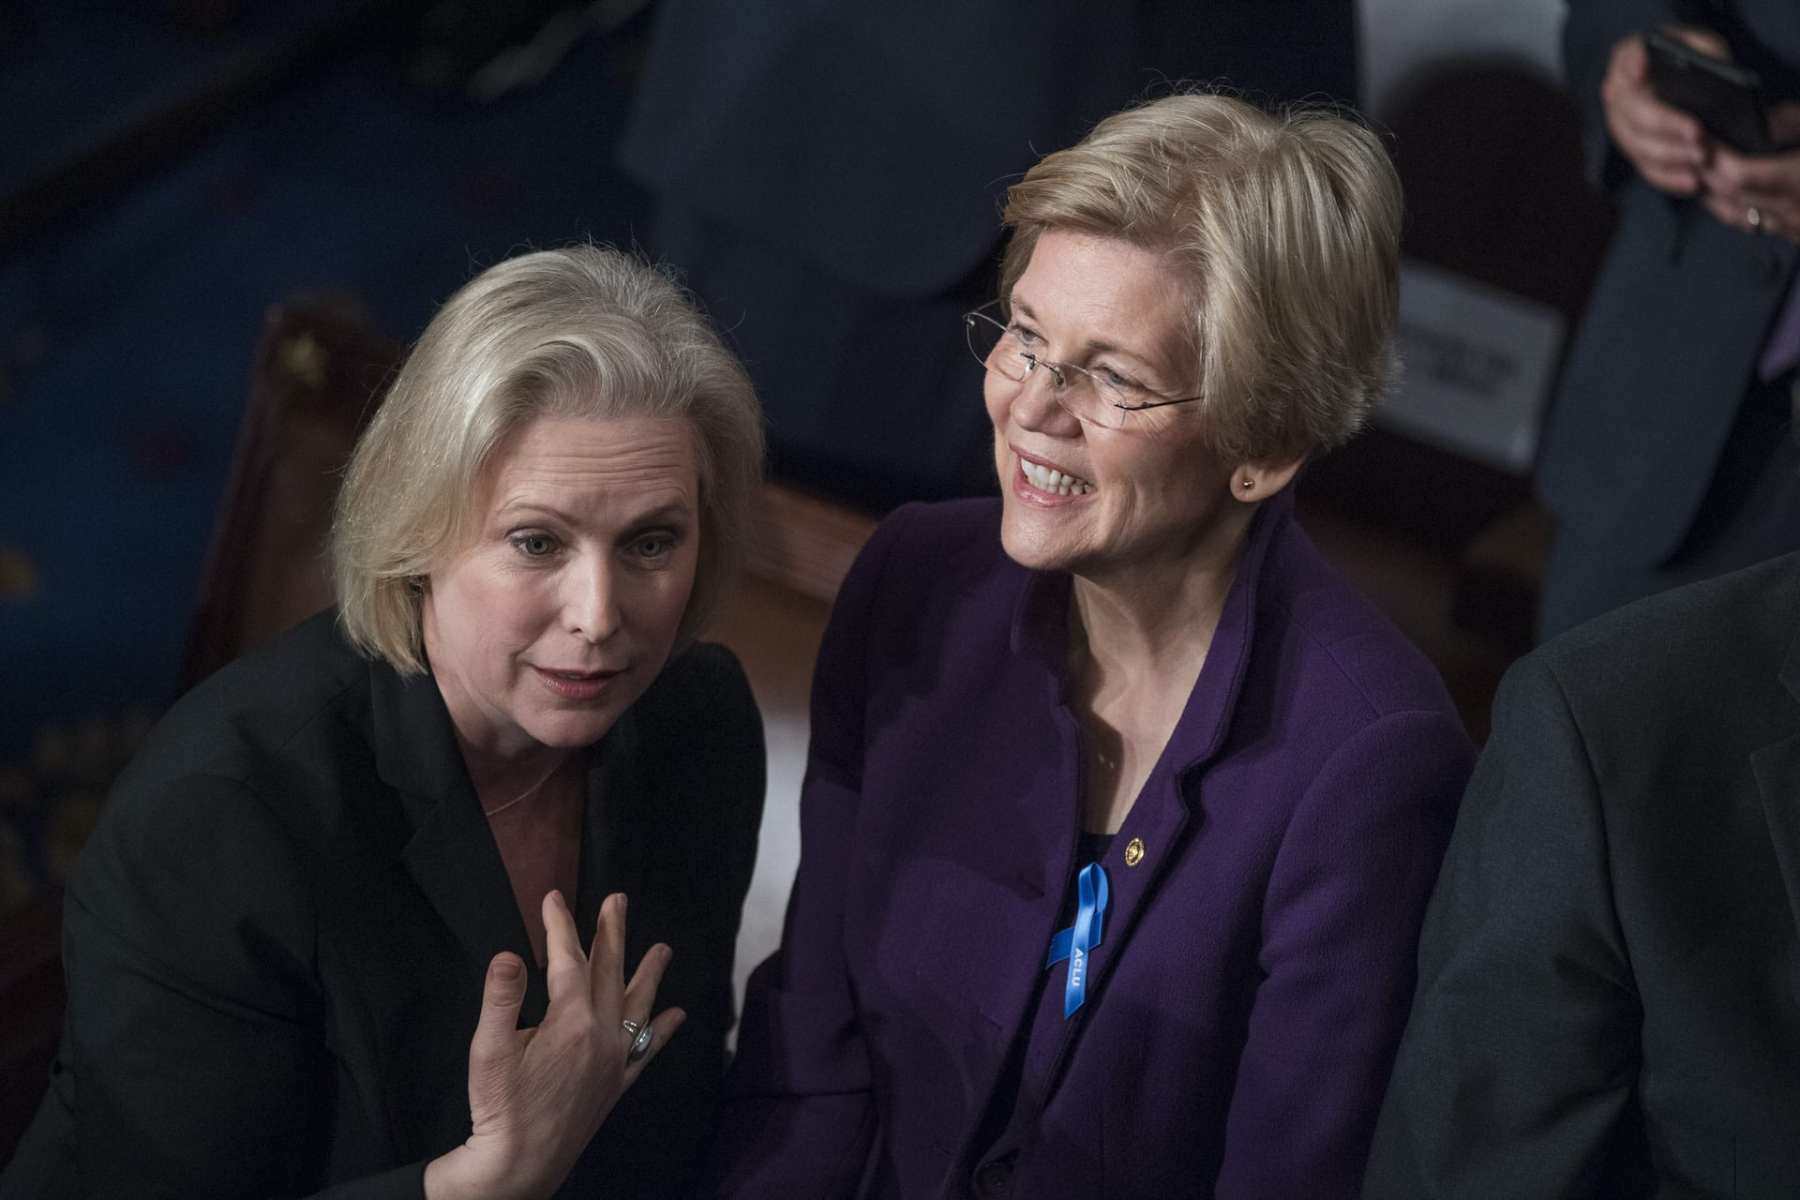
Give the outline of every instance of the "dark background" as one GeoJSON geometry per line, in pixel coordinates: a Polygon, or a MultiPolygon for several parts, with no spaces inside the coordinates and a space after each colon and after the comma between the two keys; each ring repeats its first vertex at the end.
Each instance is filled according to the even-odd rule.
{"type": "MultiPolygon", "coordinates": [[[[735,38],[705,49],[704,3],[417,0],[0,0],[0,818],[0,915],[61,879],[99,808],[107,781],[175,690],[200,579],[249,390],[252,354],[271,305],[323,302],[405,342],[471,274],[518,251],[586,239],[642,248],[681,267],[747,359],[766,399],[776,477],[864,511],[985,487],[984,417],[954,398],[979,386],[962,350],[954,313],[988,298],[997,228],[923,284],[928,234],[848,218],[823,246],[784,246],[833,224],[805,222],[758,245],[731,221],[734,197],[681,186],[720,152],[688,165],[665,131],[679,128],[686,70],[703,86],[774,25],[755,4],[734,8],[735,38]],[[814,306],[779,329],[759,316],[778,306],[738,282],[745,274],[814,306]]],[[[895,17],[871,41],[869,71],[961,71],[988,90],[943,114],[947,135],[913,138],[919,162],[945,162],[943,179],[907,177],[921,197],[941,196],[985,231],[1008,179],[1112,109],[1185,78],[1234,84],[1265,100],[1294,93],[1354,101],[1356,49],[1349,1],[1187,4],[1139,0],[1134,24],[1093,25],[1097,7],[1055,3],[992,10],[992,27],[963,60],[895,17]],[[983,120],[1011,100],[1022,110],[1016,128],[983,120]],[[1049,64],[1040,101],[1019,64],[1049,64]],[[1241,74],[1216,67],[1221,45],[1248,61],[1241,74]],[[984,129],[980,154],[951,134],[984,129]]],[[[1409,192],[1408,253],[1577,313],[1605,231],[1605,210],[1581,189],[1573,110],[1541,68],[1504,59],[1435,62],[1393,88],[1381,113],[1409,192]]],[[[1378,433],[1309,482],[1320,502],[1358,510],[1419,545],[1450,551],[1529,489],[1525,483],[1378,433]]],[[[824,43],[789,66],[797,86],[847,98],[791,126],[733,131],[753,169],[784,147],[834,182],[833,136],[846,157],[870,157],[869,113],[908,111],[888,84],[871,88],[824,43]]]]}

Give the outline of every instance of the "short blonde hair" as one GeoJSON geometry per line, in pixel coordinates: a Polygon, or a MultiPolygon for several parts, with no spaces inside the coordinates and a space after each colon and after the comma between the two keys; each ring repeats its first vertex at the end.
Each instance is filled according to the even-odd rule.
{"type": "Polygon", "coordinates": [[[577,246],[522,255],[495,265],[461,288],[440,310],[418,340],[352,455],[337,502],[330,547],[340,622],[353,644],[409,675],[425,670],[421,620],[422,580],[466,544],[487,465],[510,436],[538,416],[595,418],[650,417],[686,420],[694,431],[699,473],[701,537],[694,589],[680,626],[683,643],[704,624],[744,549],[751,498],[763,470],[763,434],[760,408],[746,373],[681,288],[665,273],[612,247],[577,246]]]}
{"type": "Polygon", "coordinates": [[[1224,94],[1190,93],[1170,96],[1112,115],[1074,147],[1042,158],[1008,193],[1003,220],[1014,231],[1003,260],[1001,298],[1006,304],[1043,231],[1062,227],[1124,240],[1162,258],[1183,290],[1191,315],[1187,330],[1195,381],[1213,451],[1229,462],[1286,462],[1343,442],[1361,427],[1395,368],[1390,343],[1397,316],[1401,191],[1397,174],[1378,136],[1357,121],[1320,109],[1294,108],[1272,114],[1224,94]]]}

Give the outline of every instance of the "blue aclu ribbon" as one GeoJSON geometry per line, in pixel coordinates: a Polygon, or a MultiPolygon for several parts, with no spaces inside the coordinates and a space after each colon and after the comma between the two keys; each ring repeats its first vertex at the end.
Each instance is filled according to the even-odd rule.
{"type": "Polygon", "coordinates": [[[1070,962],[1064,990],[1064,1014],[1066,1019],[1074,1014],[1084,1003],[1090,951],[1102,942],[1104,919],[1109,900],[1108,878],[1098,863],[1090,863],[1078,874],[1078,909],[1072,926],[1056,933],[1051,940],[1046,969],[1066,959],[1070,962]]]}

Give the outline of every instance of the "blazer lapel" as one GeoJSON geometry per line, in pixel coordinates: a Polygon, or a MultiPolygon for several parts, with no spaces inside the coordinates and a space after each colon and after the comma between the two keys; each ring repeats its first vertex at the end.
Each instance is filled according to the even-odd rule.
{"type": "MultiPolygon", "coordinates": [[[[1103,864],[1109,880],[1110,899],[1102,942],[1088,958],[1089,1004],[1101,1003],[1108,979],[1159,884],[1178,857],[1196,810],[1193,802],[1206,766],[1224,743],[1249,664],[1259,579],[1273,533],[1290,517],[1291,501],[1285,493],[1266,503],[1247,536],[1234,581],[1222,609],[1204,665],[1179,721],[1144,789],[1111,844],[1103,864]]],[[[1060,1039],[1034,1039],[1034,1045],[1056,1045],[1056,1061],[1044,1065],[1052,1088],[1084,1020],[1070,1021],[1060,1039]]]]}
{"type": "Polygon", "coordinates": [[[516,952],[528,966],[529,987],[522,1015],[524,1025],[540,1021],[548,997],[500,855],[467,775],[448,715],[431,675],[403,678],[382,663],[371,664],[372,732],[378,774],[399,796],[412,833],[402,850],[402,860],[416,885],[480,970],[501,950],[516,952]]]}
{"type": "Polygon", "coordinates": [[[1207,658],[1183,712],[1147,785],[1113,842],[1105,863],[1112,883],[1113,911],[1108,920],[1107,943],[1091,962],[1092,985],[1101,988],[1129,938],[1144,907],[1173,861],[1196,808],[1190,802],[1208,763],[1224,743],[1249,664],[1258,583],[1272,534],[1288,518],[1291,501],[1285,492],[1265,504],[1247,538],[1234,581],[1221,610],[1207,658]]]}
{"type": "MultiPolygon", "coordinates": [[[[1800,720],[1796,720],[1796,732],[1767,745],[1752,754],[1751,765],[1761,796],[1774,850],[1795,922],[1800,926],[1800,720]]],[[[1779,677],[1792,698],[1800,703],[1800,633],[1790,639],[1779,677]]]]}
{"type": "MultiPolygon", "coordinates": [[[[641,758],[638,749],[640,733],[630,710],[624,712],[600,744],[589,770],[575,914],[583,947],[591,947],[600,905],[607,895],[622,891],[635,902],[639,897],[638,876],[635,869],[647,856],[635,845],[638,836],[634,818],[640,809],[645,783],[637,771],[641,758]]],[[[627,932],[631,941],[633,924],[628,915],[627,932]]]]}

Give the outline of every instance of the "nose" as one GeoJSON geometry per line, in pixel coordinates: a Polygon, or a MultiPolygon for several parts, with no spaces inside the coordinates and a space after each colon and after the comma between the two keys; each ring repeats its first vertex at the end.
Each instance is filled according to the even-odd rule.
{"type": "Polygon", "coordinates": [[[1021,382],[1015,385],[1017,391],[1010,407],[1014,423],[1025,429],[1060,436],[1072,436],[1079,431],[1080,423],[1064,406],[1061,399],[1067,387],[1063,372],[1053,364],[1040,360],[1021,382]]]}
{"type": "Polygon", "coordinates": [[[602,643],[619,631],[622,621],[617,572],[599,556],[583,556],[580,561],[570,566],[564,574],[561,600],[563,620],[568,631],[592,644],[602,643]]]}

